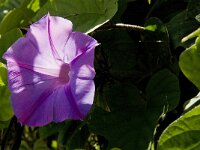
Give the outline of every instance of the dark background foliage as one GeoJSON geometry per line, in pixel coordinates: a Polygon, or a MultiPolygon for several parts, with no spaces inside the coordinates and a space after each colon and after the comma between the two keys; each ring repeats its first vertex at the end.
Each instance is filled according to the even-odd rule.
{"type": "MultiPolygon", "coordinates": [[[[3,0],[1,4],[0,10],[11,10],[11,14],[5,16],[2,12],[0,16],[3,19],[0,25],[0,32],[3,36],[0,40],[1,47],[0,56],[4,53],[7,48],[19,37],[26,33],[28,25],[39,18],[48,11],[54,15],[59,15],[71,19],[74,24],[74,29],[79,31],[86,32],[97,40],[100,44],[95,51],[95,61],[94,59],[96,73],[95,82],[96,90],[94,103],[91,111],[84,121],[77,121],[67,120],[61,123],[52,123],[46,126],[38,128],[32,128],[25,126],[20,126],[14,116],[11,120],[12,113],[4,120],[0,120],[0,127],[1,131],[0,142],[2,149],[7,148],[28,150],[32,149],[36,150],[41,149],[61,149],[114,150],[141,150],[150,149],[167,150],[171,148],[175,150],[200,148],[198,145],[199,137],[197,134],[193,133],[186,134],[186,136],[180,135],[180,138],[168,137],[169,141],[165,143],[163,141],[174,126],[172,122],[176,120],[179,124],[180,119],[197,112],[199,110],[192,110],[188,115],[185,109],[186,102],[196,96],[199,92],[197,83],[191,78],[188,79],[180,70],[179,63],[180,54],[195,43],[195,38],[182,43],[181,40],[199,27],[198,16],[200,13],[200,0],[118,0],[108,0],[96,1],[88,0],[84,1],[78,0],[73,1],[55,0],[51,1],[39,0],[26,1],[22,2],[19,0],[14,3],[8,0],[3,0]],[[96,11],[93,16],[89,16],[87,10],[96,11]],[[73,16],[70,14],[71,9],[77,14],[73,16]],[[68,8],[70,3],[77,9],[68,8]],[[140,26],[145,28],[129,26],[127,24],[140,26]],[[117,26],[116,23],[123,23],[122,26],[117,26]],[[104,9],[98,10],[100,4],[104,9]],[[196,140],[188,140],[195,136],[196,140]],[[80,2],[85,3],[84,9],[80,2]],[[98,14],[98,11],[102,11],[103,15],[98,14]],[[24,17],[23,11],[28,12],[24,17]],[[89,20],[94,20],[93,25],[89,20]]],[[[191,131],[200,121],[197,119],[192,121],[182,120],[189,126],[191,121],[196,122],[196,125],[191,124],[191,131]]],[[[1,88],[0,93],[5,93],[1,88]]],[[[182,130],[186,130],[182,124],[182,130]]]]}

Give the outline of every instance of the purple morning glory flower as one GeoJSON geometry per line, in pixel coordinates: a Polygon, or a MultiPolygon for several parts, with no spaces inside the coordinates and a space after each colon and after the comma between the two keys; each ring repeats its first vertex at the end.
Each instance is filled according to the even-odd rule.
{"type": "Polygon", "coordinates": [[[95,88],[93,79],[95,75],[95,72],[93,64],[94,56],[94,50],[97,45],[97,41],[91,37],[82,33],[76,32],[72,32],[72,24],[70,21],[63,18],[47,14],[37,22],[31,25],[25,37],[21,38],[14,43],[5,53],[3,57],[7,62],[9,88],[11,92],[11,103],[15,114],[21,124],[25,124],[31,126],[42,126],[52,122],[61,122],[67,119],[72,119],[76,120],[83,119],[88,113],[93,102],[95,88]]]}

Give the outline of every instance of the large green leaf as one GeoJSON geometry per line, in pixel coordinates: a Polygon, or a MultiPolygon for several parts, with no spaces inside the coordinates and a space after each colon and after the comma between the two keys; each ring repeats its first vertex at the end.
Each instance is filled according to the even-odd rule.
{"type": "Polygon", "coordinates": [[[108,21],[113,17],[117,10],[117,0],[67,0],[53,0],[49,1],[40,9],[35,18],[36,21],[38,19],[49,12],[51,15],[55,15],[64,17],[72,21],[73,22],[74,30],[76,31],[87,32],[87,33],[92,31],[101,25],[108,21]]]}
{"type": "Polygon", "coordinates": [[[192,109],[198,105],[200,104],[200,91],[195,97],[185,102],[184,107],[184,111],[186,112],[192,109]]]}
{"type": "Polygon", "coordinates": [[[199,27],[199,23],[195,20],[195,16],[192,17],[194,18],[189,17],[191,18],[187,17],[187,16],[189,12],[185,11],[183,11],[181,12],[175,16],[166,24],[169,32],[170,36],[174,49],[178,47],[179,46],[187,47],[192,43],[189,41],[185,43],[181,43],[181,39],[185,36],[192,32],[193,31],[197,28],[199,27]]]}
{"type": "Polygon", "coordinates": [[[200,0],[190,0],[188,6],[187,10],[188,12],[188,16],[192,18],[194,18],[194,16],[197,16],[200,12],[200,0]]]}
{"type": "MultiPolygon", "coordinates": [[[[149,82],[146,89],[147,96],[148,102],[148,106],[150,110],[154,111],[158,111],[158,109],[160,109],[164,108],[161,106],[167,106],[167,109],[170,110],[174,109],[177,105],[179,101],[180,95],[179,83],[177,78],[174,74],[167,70],[163,70],[153,76],[149,82]]],[[[161,111],[163,110],[159,110],[161,111]]]]}
{"type": "Polygon", "coordinates": [[[166,27],[159,18],[149,18],[145,23],[145,27],[146,29],[144,33],[144,38],[142,42],[143,46],[145,47],[145,51],[142,53],[146,55],[146,60],[145,62],[148,67],[148,69],[155,70],[153,69],[158,68],[164,66],[168,66],[172,64],[171,61],[172,54],[171,54],[169,42],[169,36],[168,31],[166,27]]]}
{"type": "Polygon", "coordinates": [[[112,19],[111,21],[114,23],[114,22],[118,23],[121,22],[122,15],[125,11],[127,7],[127,1],[125,0],[118,0],[118,9],[116,13],[112,19]]]}
{"type": "Polygon", "coordinates": [[[10,122],[10,120],[6,121],[0,121],[0,130],[8,127],[10,122]]]}
{"type": "Polygon", "coordinates": [[[9,98],[10,95],[9,92],[7,85],[7,75],[6,68],[4,64],[0,63],[0,98],[1,96],[0,101],[0,111],[1,109],[0,117],[0,121],[7,121],[11,118],[13,114],[10,103],[9,98]]]}
{"type": "Polygon", "coordinates": [[[1,21],[3,17],[11,10],[20,6],[20,4],[24,1],[20,0],[13,0],[15,1],[11,0],[1,0],[0,3],[0,19],[1,21]]]}
{"type": "Polygon", "coordinates": [[[181,116],[181,117],[168,126],[166,129],[162,134],[158,142],[158,146],[157,149],[160,150],[199,150],[200,148],[200,125],[199,127],[200,121],[200,106],[195,107],[195,108],[181,116]]]}
{"type": "Polygon", "coordinates": [[[199,52],[200,54],[200,40],[199,36],[196,40],[194,45],[193,45],[189,48],[183,52],[182,53],[180,56],[179,65],[182,71],[186,77],[190,80],[200,89],[200,75],[199,77],[200,71],[200,62],[199,64],[200,57],[199,52]]]}
{"type": "MultiPolygon", "coordinates": [[[[116,29],[118,30],[105,31],[97,33],[93,36],[102,44],[99,47],[99,53],[102,53],[104,60],[100,61],[99,60],[99,65],[102,65],[102,61],[106,61],[107,68],[109,72],[113,77],[122,78],[128,77],[132,76],[134,72],[134,68],[136,64],[137,45],[127,32],[122,30],[116,29]]],[[[105,69],[103,68],[100,73],[105,72],[105,69]]]]}
{"type": "Polygon", "coordinates": [[[2,36],[0,39],[0,61],[2,61],[2,56],[5,51],[19,38],[22,37],[22,32],[17,28],[15,28],[3,35],[2,36]]]}
{"type": "Polygon", "coordinates": [[[107,57],[108,55],[108,62],[110,66],[110,72],[112,75],[120,77],[121,76],[130,76],[134,71],[134,67],[136,63],[136,58],[137,46],[135,43],[125,31],[115,30],[117,31],[114,31],[111,37],[112,37],[112,40],[109,42],[107,46],[108,48],[107,57]]]}
{"type": "Polygon", "coordinates": [[[178,80],[174,74],[167,70],[161,70],[154,75],[151,79],[147,86],[145,94],[140,91],[133,85],[129,83],[117,83],[110,85],[105,86],[102,93],[106,95],[102,96],[108,101],[109,111],[106,111],[97,107],[95,108],[90,117],[88,123],[91,131],[95,133],[104,136],[108,140],[109,148],[116,147],[127,150],[137,149],[138,150],[142,150],[147,149],[148,146],[153,137],[153,133],[156,126],[158,120],[160,116],[163,112],[164,107],[170,110],[176,106],[179,99],[179,87],[178,80]]]}
{"type": "Polygon", "coordinates": [[[44,2],[48,0],[25,0],[19,7],[8,12],[0,24],[0,34],[4,34],[9,31],[15,28],[24,27],[31,23],[32,22],[32,18],[34,17],[36,13],[44,3],[44,2]]]}

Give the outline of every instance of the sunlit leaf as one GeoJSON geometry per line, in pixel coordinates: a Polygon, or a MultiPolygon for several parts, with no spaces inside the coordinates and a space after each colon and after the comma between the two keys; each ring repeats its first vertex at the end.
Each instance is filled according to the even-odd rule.
{"type": "Polygon", "coordinates": [[[101,25],[108,21],[113,17],[117,10],[117,0],[83,0],[85,1],[79,0],[53,0],[49,1],[40,9],[35,18],[36,21],[38,19],[49,12],[52,15],[56,15],[64,17],[72,21],[73,22],[74,30],[83,32],[87,32],[87,33],[92,31],[101,25]]]}
{"type": "Polygon", "coordinates": [[[195,107],[195,108],[181,116],[181,117],[168,126],[166,129],[162,134],[158,142],[158,146],[157,149],[160,150],[196,150],[200,149],[200,125],[199,127],[200,119],[200,106],[195,107]]]}
{"type": "Polygon", "coordinates": [[[193,32],[182,39],[181,42],[186,42],[186,41],[195,37],[200,36],[200,28],[199,28],[193,32]]]}
{"type": "Polygon", "coordinates": [[[199,23],[200,21],[200,14],[198,14],[195,18],[199,23]]]}
{"type": "Polygon", "coordinates": [[[13,114],[10,103],[9,98],[10,94],[7,86],[7,73],[6,68],[4,64],[0,63],[0,98],[1,96],[0,101],[0,111],[1,109],[0,117],[0,121],[8,121],[13,115],[13,114]]]}
{"type": "Polygon", "coordinates": [[[184,109],[184,111],[186,111],[190,110],[196,106],[200,104],[200,91],[195,97],[185,102],[184,109]]]}
{"type": "Polygon", "coordinates": [[[26,26],[32,23],[32,19],[35,15],[36,13],[40,8],[43,3],[44,5],[44,1],[48,1],[46,0],[43,1],[43,2],[40,0],[25,0],[19,7],[8,12],[0,24],[0,34],[4,34],[9,31],[15,28],[18,28],[26,26]]]}
{"type": "Polygon", "coordinates": [[[194,45],[193,45],[183,52],[182,53],[180,56],[179,65],[182,71],[187,78],[191,81],[200,89],[200,75],[199,77],[200,71],[200,62],[199,64],[200,57],[199,52],[200,54],[200,39],[199,36],[196,40],[194,45]]]}

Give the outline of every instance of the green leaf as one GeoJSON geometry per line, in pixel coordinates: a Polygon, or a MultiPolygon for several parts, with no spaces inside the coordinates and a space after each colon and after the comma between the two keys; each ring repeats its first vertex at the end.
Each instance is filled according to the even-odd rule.
{"type": "Polygon", "coordinates": [[[86,126],[84,122],[80,121],[70,120],[72,121],[65,121],[65,123],[59,131],[58,140],[61,144],[66,146],[66,148],[70,150],[73,149],[85,148],[85,145],[88,139],[89,135],[88,127],[86,126]]]}
{"type": "Polygon", "coordinates": [[[118,9],[114,16],[111,20],[111,22],[115,23],[113,22],[117,23],[121,22],[121,20],[122,16],[125,11],[127,7],[127,1],[125,0],[118,0],[118,9]]]}
{"type": "Polygon", "coordinates": [[[200,1],[198,0],[190,0],[188,6],[187,10],[188,12],[188,17],[194,18],[194,16],[197,16],[200,12],[200,1]]]}
{"type": "Polygon", "coordinates": [[[189,100],[184,103],[184,111],[188,111],[200,104],[200,91],[195,97],[189,100]]]}
{"type": "Polygon", "coordinates": [[[73,22],[74,30],[88,33],[94,30],[111,19],[113,17],[117,10],[117,0],[83,0],[85,1],[79,0],[51,0],[46,3],[39,11],[36,16],[35,19],[36,20],[42,17],[43,15],[48,13],[48,12],[52,15],[61,16],[66,18],[72,21],[73,22]]]}
{"type": "Polygon", "coordinates": [[[200,14],[198,14],[195,18],[199,23],[200,21],[200,14]]]}
{"type": "Polygon", "coordinates": [[[23,36],[21,30],[17,28],[16,28],[14,29],[13,29],[5,34],[1,36],[0,41],[0,61],[3,61],[2,56],[5,51],[19,38],[23,36]]]}
{"type": "Polygon", "coordinates": [[[58,134],[60,131],[61,133],[61,134],[60,133],[59,138],[63,138],[61,135],[62,134],[64,136],[68,136],[63,134],[65,133],[62,133],[69,128],[73,123],[73,121],[72,120],[68,120],[60,123],[52,123],[50,124],[39,128],[39,132],[40,138],[43,138],[44,139],[50,136],[58,134]]]}
{"type": "Polygon", "coordinates": [[[46,126],[45,126],[39,128],[39,132],[40,138],[44,139],[50,136],[54,135],[58,133],[61,125],[60,124],[52,123],[46,126]]]}
{"type": "Polygon", "coordinates": [[[147,21],[146,19],[145,26],[145,28],[148,30],[149,27],[150,31],[154,31],[152,32],[148,32],[147,30],[147,33],[143,36],[145,36],[145,40],[148,41],[156,41],[160,40],[160,42],[165,42],[167,45],[169,41],[169,36],[167,28],[160,19],[153,17],[151,19],[150,17],[147,21]]]}
{"type": "Polygon", "coordinates": [[[122,150],[119,148],[111,148],[113,149],[109,149],[112,150],[122,150]]]}
{"type": "Polygon", "coordinates": [[[194,38],[198,36],[200,36],[200,28],[199,28],[193,32],[182,39],[182,42],[185,42],[190,39],[194,38]]]}
{"type": "Polygon", "coordinates": [[[7,85],[7,75],[6,68],[4,64],[0,63],[0,98],[1,96],[0,101],[0,111],[1,109],[0,117],[0,121],[8,121],[13,115],[13,114],[10,103],[9,99],[10,95],[7,85]]]}
{"type": "Polygon", "coordinates": [[[189,41],[185,43],[181,43],[181,39],[185,36],[187,35],[199,27],[199,23],[195,20],[195,16],[192,18],[188,18],[187,16],[188,12],[187,11],[183,11],[181,12],[175,16],[166,24],[169,32],[170,36],[174,49],[178,47],[178,46],[182,46],[186,48],[187,47],[192,43],[189,41]]]}
{"type": "Polygon", "coordinates": [[[162,113],[164,108],[168,108],[168,112],[169,111],[174,108],[177,104],[180,96],[178,80],[174,74],[167,70],[161,70],[154,75],[149,82],[146,89],[146,92],[139,91],[135,86],[129,83],[118,83],[107,85],[102,93],[105,94],[104,98],[108,101],[109,111],[106,111],[98,107],[95,107],[89,118],[88,124],[91,131],[95,133],[104,136],[108,140],[108,144],[109,148],[115,147],[127,150],[132,149],[142,150],[147,149],[149,144],[153,137],[153,133],[156,126],[159,118],[162,113]]]}
{"type": "Polygon", "coordinates": [[[47,143],[42,139],[38,139],[34,144],[33,150],[51,150],[47,147],[47,143]]]}
{"type": "Polygon", "coordinates": [[[124,84],[119,83],[112,85],[113,86],[109,85],[105,86],[103,92],[104,98],[107,99],[108,104],[111,111],[120,111],[121,109],[132,108],[139,110],[141,110],[145,108],[146,103],[147,102],[142,99],[139,91],[136,86],[129,84],[124,84]],[[123,100],[124,98],[124,102],[123,100]]]}
{"type": "Polygon", "coordinates": [[[67,147],[67,149],[83,148],[84,148],[86,142],[89,136],[89,132],[87,126],[84,126],[84,122],[69,120],[68,120],[61,123],[52,123],[46,126],[39,128],[39,134],[41,139],[46,139],[51,136],[58,136],[58,142],[63,145],[67,147]]]}
{"type": "Polygon", "coordinates": [[[67,148],[68,150],[72,150],[73,148],[73,150],[78,149],[76,150],[83,149],[84,149],[87,141],[88,141],[89,133],[88,127],[87,126],[83,126],[83,127],[77,129],[70,138],[67,143],[67,148]]]}
{"type": "Polygon", "coordinates": [[[168,126],[162,134],[158,142],[158,146],[157,149],[160,150],[196,150],[200,149],[200,125],[199,127],[200,119],[200,106],[195,107],[195,108],[181,116],[181,117],[168,126]]]}
{"type": "Polygon", "coordinates": [[[2,20],[5,15],[11,10],[20,6],[20,4],[24,1],[20,0],[14,0],[16,1],[10,0],[1,0],[0,3],[0,20],[2,20]]]}
{"type": "Polygon", "coordinates": [[[145,23],[145,28],[148,30],[145,30],[144,35],[144,39],[143,37],[142,44],[144,45],[145,49],[146,50],[142,53],[147,55],[145,56],[147,57],[145,62],[148,67],[148,69],[153,70],[156,68],[158,68],[164,66],[168,66],[172,64],[171,61],[172,54],[171,54],[169,42],[169,36],[167,28],[162,22],[160,19],[156,18],[149,18],[145,23]]]}
{"type": "Polygon", "coordinates": [[[158,109],[161,113],[163,107],[161,106],[166,106],[168,110],[170,110],[174,109],[177,105],[179,101],[180,97],[179,83],[177,77],[167,69],[163,69],[165,70],[160,71],[153,76],[150,80],[147,86],[146,90],[148,102],[148,106],[150,110],[154,111],[158,111],[158,109]]]}
{"type": "Polygon", "coordinates": [[[28,142],[26,142],[23,140],[22,139],[19,150],[32,150],[28,144],[26,143],[28,142]]]}
{"type": "Polygon", "coordinates": [[[0,34],[4,34],[9,31],[15,28],[18,28],[26,26],[32,22],[32,18],[35,16],[36,12],[40,9],[42,3],[43,5],[44,3],[44,1],[38,0],[26,0],[17,8],[12,10],[8,13],[6,15],[3,19],[1,23],[0,24],[0,34]]]}
{"type": "MultiPolygon", "coordinates": [[[[99,50],[103,52],[106,54],[101,53],[105,56],[103,56],[106,60],[103,61],[107,61],[107,67],[109,71],[109,73],[118,78],[131,77],[134,72],[134,68],[136,64],[136,60],[137,46],[136,44],[126,31],[120,30],[111,30],[113,31],[108,31],[96,33],[94,37],[101,43],[100,48],[103,48],[99,50]]],[[[105,72],[104,67],[103,70],[100,72],[105,72]]],[[[100,63],[99,65],[102,65],[100,60],[99,64],[100,63]]]]}
{"type": "Polygon", "coordinates": [[[188,49],[181,53],[179,63],[179,65],[182,71],[187,78],[191,81],[200,89],[200,76],[199,78],[200,70],[200,62],[199,64],[200,57],[199,52],[200,54],[200,38],[198,37],[195,42],[195,44],[188,48],[188,49]]]}
{"type": "Polygon", "coordinates": [[[6,121],[0,121],[0,130],[8,127],[10,122],[10,120],[6,121]]]}

